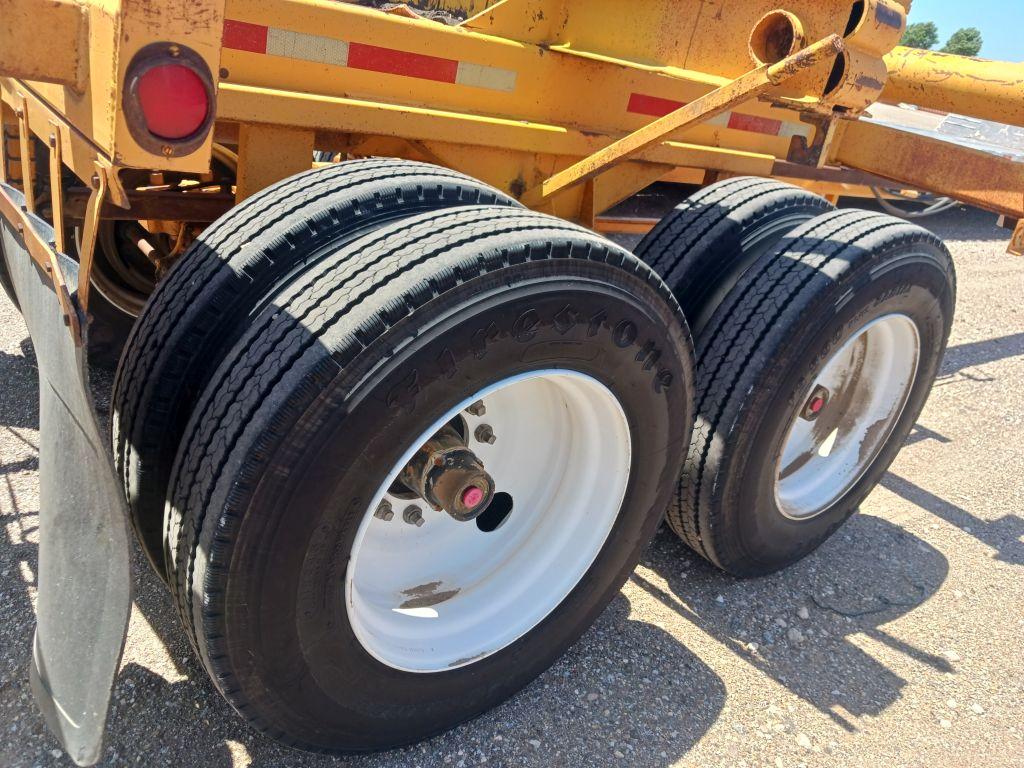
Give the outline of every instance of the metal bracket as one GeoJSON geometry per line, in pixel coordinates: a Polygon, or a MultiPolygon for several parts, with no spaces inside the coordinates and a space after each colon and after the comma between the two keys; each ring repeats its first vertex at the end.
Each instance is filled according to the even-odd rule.
{"type": "Polygon", "coordinates": [[[24,203],[20,203],[11,197],[5,188],[0,187],[0,214],[14,225],[18,233],[24,240],[26,249],[31,257],[43,270],[52,282],[65,324],[70,330],[76,346],[83,346],[85,342],[82,322],[69,292],[54,243],[45,241],[29,220],[28,195],[24,199],[24,203]]]}

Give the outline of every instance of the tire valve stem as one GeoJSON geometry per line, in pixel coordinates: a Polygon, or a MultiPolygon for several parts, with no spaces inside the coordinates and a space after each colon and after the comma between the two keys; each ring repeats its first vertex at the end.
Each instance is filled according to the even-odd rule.
{"type": "Polygon", "coordinates": [[[425,522],[420,507],[414,505],[410,505],[403,511],[403,519],[405,523],[421,527],[425,522]]]}
{"type": "Polygon", "coordinates": [[[829,390],[821,385],[816,385],[810,396],[806,402],[802,411],[801,417],[809,421],[815,420],[821,413],[827,404],[830,394],[829,390]]]}
{"type": "Polygon", "coordinates": [[[385,521],[391,521],[394,517],[394,511],[390,502],[385,499],[380,502],[374,514],[375,518],[385,521]]]}

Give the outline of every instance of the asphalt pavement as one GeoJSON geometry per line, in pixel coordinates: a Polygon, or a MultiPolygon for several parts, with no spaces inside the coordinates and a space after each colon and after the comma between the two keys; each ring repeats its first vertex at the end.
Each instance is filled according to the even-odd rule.
{"type": "MultiPolygon", "coordinates": [[[[664,529],[610,608],[564,658],[512,700],[467,725],[412,748],[363,757],[336,759],[283,748],[250,729],[218,695],[188,646],[165,588],[135,552],[135,600],[123,664],[117,679],[102,766],[226,767],[551,765],[716,766],[1024,766],[1024,387],[1024,259],[1005,255],[1007,232],[996,229],[991,215],[960,208],[925,223],[948,241],[958,267],[959,307],[950,348],[932,397],[895,465],[850,522],[817,552],[793,567],[766,578],[740,581],[715,571],[664,529]]],[[[33,349],[19,314],[0,293],[0,768],[70,765],[34,707],[27,678],[36,584],[38,397],[33,349]]],[[[108,398],[110,376],[98,375],[93,386],[102,407],[108,398]]]]}

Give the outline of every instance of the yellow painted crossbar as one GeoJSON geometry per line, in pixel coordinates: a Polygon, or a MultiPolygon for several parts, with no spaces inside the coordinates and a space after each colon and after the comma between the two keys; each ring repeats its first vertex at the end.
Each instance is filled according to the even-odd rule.
{"type": "Polygon", "coordinates": [[[525,194],[521,201],[528,206],[534,206],[558,192],[594,177],[610,167],[635,155],[680,128],[692,126],[710,119],[760,95],[797,74],[843,52],[844,46],[841,36],[832,35],[774,64],[765,64],[644,126],[552,176],[525,194]]]}

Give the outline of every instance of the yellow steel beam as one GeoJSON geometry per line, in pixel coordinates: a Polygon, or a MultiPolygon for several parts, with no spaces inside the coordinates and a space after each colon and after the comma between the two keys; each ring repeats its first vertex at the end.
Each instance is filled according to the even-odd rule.
{"type": "Polygon", "coordinates": [[[873,123],[857,121],[845,124],[833,146],[834,163],[861,170],[911,187],[954,198],[990,211],[1024,219],[1024,165],[992,154],[873,123]]]}
{"type": "Polygon", "coordinates": [[[0,75],[59,84],[81,91],[86,83],[87,67],[84,58],[88,50],[88,26],[85,6],[74,0],[0,0],[0,75]],[[45,14],[45,39],[39,38],[40,18],[45,14]]]}
{"type": "Polygon", "coordinates": [[[775,64],[765,64],[625,136],[546,180],[523,198],[525,204],[534,205],[568,187],[594,177],[613,164],[624,160],[660,141],[676,130],[705,121],[759,96],[797,74],[829,58],[833,58],[843,51],[842,37],[832,35],[775,64]]]}
{"type": "Polygon", "coordinates": [[[314,135],[313,131],[279,126],[244,124],[239,130],[238,175],[236,189],[236,202],[240,202],[260,190],[287,177],[311,168],[314,148],[314,135]]]}
{"type": "MultiPolygon", "coordinates": [[[[220,110],[224,119],[243,124],[269,124],[287,113],[291,126],[315,130],[324,135],[334,134],[342,126],[353,134],[393,136],[422,141],[441,141],[461,145],[463,153],[472,153],[472,147],[499,148],[506,151],[582,157],[595,152],[615,139],[615,133],[586,132],[562,126],[420,107],[389,104],[343,97],[314,96],[304,93],[222,83],[219,96],[220,110]]],[[[638,152],[637,159],[677,166],[698,167],[742,173],[768,174],[776,158],[775,154],[683,142],[672,140],[638,152]]]]}
{"type": "Polygon", "coordinates": [[[887,103],[908,103],[923,107],[1024,127],[1024,63],[998,62],[897,46],[885,59],[888,71],[888,81],[880,99],[887,103]]]}

